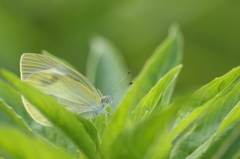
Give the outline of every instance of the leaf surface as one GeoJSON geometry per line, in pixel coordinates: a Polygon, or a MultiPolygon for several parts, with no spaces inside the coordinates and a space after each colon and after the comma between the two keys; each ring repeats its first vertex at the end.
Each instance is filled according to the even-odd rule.
{"type": "Polygon", "coordinates": [[[181,59],[182,55],[182,38],[178,28],[175,26],[170,29],[169,37],[157,48],[155,52],[147,62],[142,70],[138,76],[133,82],[134,83],[126,94],[124,99],[120,104],[115,114],[110,122],[106,131],[105,136],[103,140],[104,144],[103,150],[108,149],[111,143],[119,134],[123,129],[125,127],[130,124],[129,120],[132,112],[139,102],[150,90],[157,82],[160,78],[164,76],[167,72],[176,66],[180,64],[181,59]]]}
{"type": "Polygon", "coordinates": [[[35,135],[32,131],[20,116],[18,116],[12,108],[7,105],[1,100],[0,101],[0,109],[6,113],[14,122],[15,123],[23,130],[30,135],[35,136],[35,135]]]}
{"type": "Polygon", "coordinates": [[[45,159],[49,158],[54,159],[52,158],[63,159],[74,159],[75,157],[71,155],[70,155],[64,151],[52,146],[48,143],[37,139],[25,134],[18,130],[18,129],[1,125],[0,128],[0,133],[1,137],[0,144],[0,151],[7,156],[13,159],[45,159]]]}
{"type": "Polygon", "coordinates": [[[16,89],[23,94],[23,96],[41,112],[47,119],[67,137],[74,143],[81,152],[85,154],[88,158],[93,159],[97,158],[100,153],[98,141],[98,137],[96,129],[92,123],[86,119],[74,113],[67,110],[63,107],[57,103],[55,99],[43,93],[39,90],[22,81],[14,75],[8,72],[3,70],[2,74],[9,82],[16,89]]]}
{"type": "Polygon", "coordinates": [[[120,133],[118,137],[112,142],[111,149],[103,154],[106,159],[119,159],[126,158],[124,159],[143,158],[149,158],[164,159],[168,157],[171,147],[171,137],[168,132],[168,126],[169,122],[177,111],[176,106],[175,108],[171,107],[172,108],[168,108],[152,117],[149,118],[141,122],[133,124],[133,126],[120,133]]]}
{"type": "Polygon", "coordinates": [[[154,115],[156,112],[158,112],[169,104],[170,99],[172,91],[176,81],[176,79],[182,67],[182,65],[179,65],[171,70],[162,78],[158,81],[158,82],[149,92],[139,103],[135,109],[132,114],[132,117],[134,121],[138,121],[144,119],[145,119],[151,115],[152,115],[152,113],[152,111],[157,111],[155,112],[153,112],[154,115]]]}
{"type": "Polygon", "coordinates": [[[198,96],[193,98],[196,99],[190,102],[194,104],[202,103],[202,105],[197,107],[189,114],[186,114],[187,116],[176,128],[172,130],[173,139],[180,135],[180,139],[177,138],[175,145],[171,153],[171,158],[199,158],[206,150],[212,143],[216,139],[224,132],[234,123],[240,118],[233,114],[238,113],[237,108],[235,110],[235,107],[240,100],[240,72],[235,70],[238,70],[239,68],[234,69],[224,76],[227,80],[228,75],[231,82],[223,83],[224,87],[220,87],[222,82],[219,82],[225,78],[219,78],[220,80],[215,80],[198,91],[197,92],[198,96]],[[195,128],[190,133],[186,135],[181,137],[180,133],[189,126],[193,125],[195,123],[195,128]],[[217,83],[219,91],[214,91],[215,86],[217,83]],[[211,97],[207,101],[203,102],[204,97],[211,97]],[[234,76],[235,78],[230,79],[234,76]],[[203,94],[199,93],[202,91],[203,94]],[[211,88],[213,89],[211,92],[211,88]],[[231,117],[227,116],[230,115],[231,117]]]}

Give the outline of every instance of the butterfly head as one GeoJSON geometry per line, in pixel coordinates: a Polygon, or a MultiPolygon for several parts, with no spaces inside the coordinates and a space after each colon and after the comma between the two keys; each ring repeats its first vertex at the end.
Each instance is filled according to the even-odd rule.
{"type": "Polygon", "coordinates": [[[109,96],[105,96],[101,98],[101,104],[107,105],[106,106],[111,104],[112,102],[112,96],[108,95],[109,96]]]}

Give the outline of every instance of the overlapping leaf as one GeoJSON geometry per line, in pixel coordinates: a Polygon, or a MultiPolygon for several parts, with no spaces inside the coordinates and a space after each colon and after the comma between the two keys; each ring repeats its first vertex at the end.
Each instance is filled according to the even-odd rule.
{"type": "MultiPolygon", "coordinates": [[[[120,53],[120,52],[111,42],[104,38],[100,36],[96,36],[91,40],[90,47],[90,53],[88,58],[87,67],[87,77],[92,81],[95,86],[95,87],[99,89],[103,95],[109,95],[110,92],[116,85],[124,75],[128,72],[128,67],[127,69],[126,63],[120,53]]],[[[116,110],[117,105],[119,104],[122,99],[126,89],[120,89],[112,94],[111,94],[113,98],[113,102],[111,105],[112,109],[116,110]]],[[[130,74],[117,87],[128,84],[131,80],[131,74],[130,74]]]]}
{"type": "MultiPolygon", "coordinates": [[[[214,138],[218,137],[225,131],[226,131],[229,126],[236,122],[240,118],[237,116],[233,117],[226,117],[230,111],[230,116],[234,116],[235,113],[238,113],[234,107],[240,100],[240,72],[235,70],[240,68],[236,68],[226,75],[232,76],[234,71],[236,78],[223,89],[217,93],[210,100],[206,102],[200,107],[196,108],[190,115],[178,125],[176,129],[173,130],[173,139],[188,126],[194,121],[196,125],[195,129],[186,136],[182,137],[177,143],[172,152],[172,158],[184,158],[188,157],[191,158],[198,158],[206,149],[212,142],[212,138],[217,130],[214,138]],[[223,122],[219,129],[218,128],[222,120],[223,122]]],[[[194,103],[198,103],[202,101],[194,101],[194,103]]],[[[208,92],[204,92],[205,94],[213,92],[210,91],[208,92]]],[[[211,84],[208,85],[211,89],[211,84]]],[[[214,83],[214,81],[210,83],[214,83]]]]}
{"type": "Polygon", "coordinates": [[[51,144],[36,139],[19,131],[18,129],[9,127],[2,125],[0,127],[0,134],[1,138],[0,143],[0,151],[5,155],[13,159],[45,159],[49,158],[54,159],[52,158],[63,159],[73,159],[77,158],[71,155],[70,155],[64,151],[55,147],[54,148],[51,144]]]}
{"type": "MultiPolygon", "coordinates": [[[[186,98],[187,101],[181,104],[185,106],[179,111],[175,124],[173,133],[173,138],[174,138],[178,135],[192,122],[203,114],[214,102],[218,100],[219,97],[225,95],[225,94],[224,90],[228,87],[229,87],[239,78],[240,74],[240,67],[237,67],[225,75],[219,78],[217,78],[197,91],[192,97],[188,98],[186,98]]],[[[177,106],[180,103],[176,103],[177,106]]]]}
{"type": "MultiPolygon", "coordinates": [[[[120,80],[127,72],[128,70],[126,66],[125,62],[123,58],[116,47],[112,43],[106,39],[100,36],[96,36],[91,40],[90,47],[90,53],[88,58],[87,67],[87,77],[92,81],[96,88],[100,90],[103,95],[109,95],[110,91],[115,87],[120,87],[130,82],[129,74],[118,86],[117,84],[120,80]]],[[[113,111],[109,107],[107,109],[112,115],[106,114],[96,117],[93,122],[97,128],[100,137],[102,137],[106,127],[109,121],[111,116],[113,115],[113,111]]],[[[111,106],[111,108],[115,110],[120,101],[121,101],[126,89],[127,88],[123,88],[116,91],[112,94],[113,100],[111,106]]]]}
{"type": "Polygon", "coordinates": [[[6,104],[11,106],[15,112],[21,116],[27,123],[32,123],[32,120],[28,113],[26,111],[22,103],[21,99],[21,95],[18,93],[12,88],[2,80],[0,78],[0,99],[2,99],[6,104]]]}
{"type": "Polygon", "coordinates": [[[237,123],[232,126],[222,135],[215,140],[214,141],[206,151],[200,158],[203,159],[207,158],[216,159],[226,159],[224,158],[232,159],[236,159],[240,157],[239,153],[240,141],[240,135],[239,137],[240,131],[240,122],[238,121],[237,123]]]}
{"type": "MultiPolygon", "coordinates": [[[[163,98],[164,94],[169,94],[168,90],[171,92],[175,82],[178,74],[181,69],[181,65],[174,68],[170,71],[162,78],[159,81],[143,99],[136,108],[136,109],[133,113],[133,121],[137,124],[133,124],[134,126],[126,129],[121,133],[117,139],[113,141],[111,146],[111,151],[106,152],[106,157],[109,158],[166,158],[169,154],[171,146],[171,138],[168,131],[167,124],[173,115],[173,108],[165,110],[161,113],[154,113],[151,118],[151,111],[155,110],[155,106],[160,102],[159,108],[164,109],[162,103],[168,103],[169,101],[169,95],[167,98],[163,98]],[[167,102],[163,100],[167,100],[167,102]],[[142,120],[144,117],[144,121],[142,120]]],[[[174,107],[175,112],[178,107],[174,107]]]]}
{"type": "Polygon", "coordinates": [[[168,94],[171,94],[176,81],[176,79],[181,69],[182,65],[179,65],[171,70],[162,78],[159,81],[149,92],[139,103],[136,107],[132,114],[132,117],[134,121],[138,121],[144,119],[148,117],[152,114],[152,111],[157,111],[157,112],[162,109],[169,104],[170,97],[172,97],[168,94]]]}
{"type": "Polygon", "coordinates": [[[104,154],[105,159],[121,159],[123,158],[128,159],[149,158],[164,159],[168,157],[171,147],[171,137],[168,132],[168,124],[169,122],[176,112],[178,108],[176,107],[171,107],[148,119],[147,119],[142,122],[134,124],[131,128],[128,128],[124,131],[112,142],[111,149],[104,154]]]}
{"type": "Polygon", "coordinates": [[[214,135],[211,137],[200,146],[190,155],[186,158],[189,159],[195,159],[200,157],[210,146],[214,141],[215,140],[219,137],[229,128],[240,119],[240,101],[227,116],[228,117],[224,118],[221,124],[214,135]]]}
{"type": "Polygon", "coordinates": [[[21,117],[17,115],[13,109],[7,105],[1,100],[0,101],[0,109],[8,115],[17,125],[27,133],[30,135],[35,136],[31,129],[28,126],[21,117]]]}
{"type": "Polygon", "coordinates": [[[127,124],[131,113],[134,108],[138,103],[150,90],[157,82],[163,76],[170,70],[174,67],[180,64],[181,59],[182,55],[182,38],[178,28],[175,26],[170,29],[170,33],[168,38],[157,48],[155,52],[152,56],[147,62],[142,70],[138,76],[134,81],[134,83],[127,93],[125,97],[119,106],[113,118],[109,124],[105,134],[103,151],[109,148],[109,146],[113,140],[114,140],[127,124]]]}
{"type": "MultiPolygon", "coordinates": [[[[18,93],[11,87],[3,81],[0,78],[0,99],[2,99],[6,105],[10,105],[13,110],[18,115],[24,120],[34,132],[34,133],[44,137],[45,139],[54,144],[63,148],[68,149],[66,150],[72,152],[76,152],[75,149],[76,149],[71,142],[66,139],[66,137],[53,128],[47,127],[41,125],[36,123],[30,116],[26,111],[23,104],[22,103],[21,99],[21,95],[18,93]]],[[[7,120],[3,118],[3,122],[5,120],[7,120]]],[[[4,113],[2,110],[1,113],[4,113]]]]}
{"type": "Polygon", "coordinates": [[[100,155],[99,151],[98,136],[95,128],[91,122],[80,116],[67,110],[63,107],[58,104],[53,98],[43,93],[37,89],[24,82],[20,81],[17,77],[6,71],[2,71],[2,75],[19,91],[23,94],[25,98],[33,104],[48,120],[68,137],[86,156],[91,159],[95,159],[100,155]]]}

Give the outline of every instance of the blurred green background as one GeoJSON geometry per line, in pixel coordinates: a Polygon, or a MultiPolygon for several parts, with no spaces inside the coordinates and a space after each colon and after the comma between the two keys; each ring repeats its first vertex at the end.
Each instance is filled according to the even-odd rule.
{"type": "Polygon", "coordinates": [[[203,0],[199,1],[185,0],[121,0],[116,1],[102,0],[24,0],[20,1],[14,0],[0,0],[0,67],[7,69],[19,75],[19,61],[21,54],[27,52],[40,53],[43,49],[66,60],[75,66],[81,73],[86,74],[86,70],[87,58],[90,51],[90,39],[95,35],[101,35],[112,42],[122,54],[129,69],[132,70],[133,77],[137,75],[148,58],[167,35],[168,29],[173,22],[179,23],[185,39],[183,64],[184,66],[177,85],[177,89],[199,86],[205,84],[214,78],[223,74],[240,64],[240,0],[203,0]]]}

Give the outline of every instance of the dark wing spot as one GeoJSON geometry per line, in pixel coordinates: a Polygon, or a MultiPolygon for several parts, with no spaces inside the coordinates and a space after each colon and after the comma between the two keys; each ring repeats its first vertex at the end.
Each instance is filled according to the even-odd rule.
{"type": "Polygon", "coordinates": [[[41,80],[41,83],[45,85],[51,85],[57,82],[59,79],[57,76],[53,75],[52,74],[50,79],[45,77],[45,79],[41,80]]]}
{"type": "Polygon", "coordinates": [[[53,83],[57,82],[59,79],[57,76],[52,75],[52,77],[50,81],[53,83]]]}
{"type": "Polygon", "coordinates": [[[44,85],[51,85],[51,83],[49,81],[41,80],[41,83],[44,85]]]}

